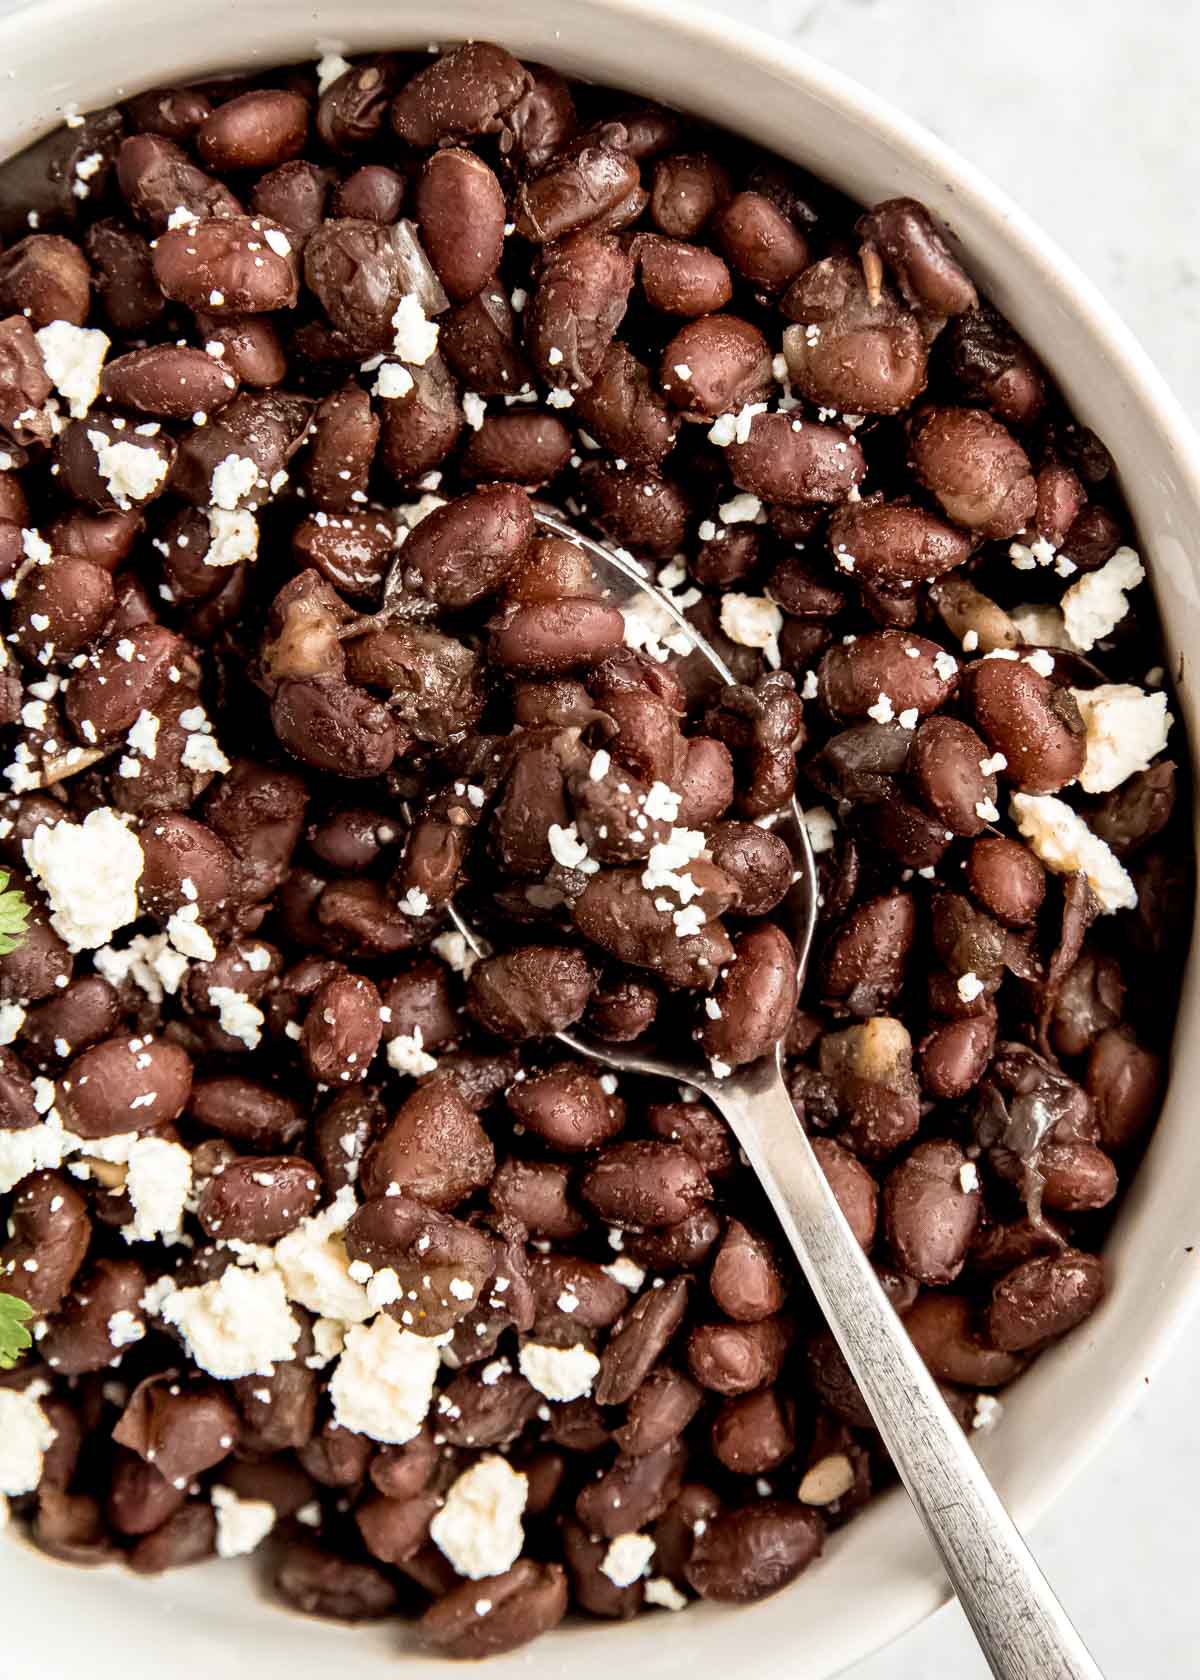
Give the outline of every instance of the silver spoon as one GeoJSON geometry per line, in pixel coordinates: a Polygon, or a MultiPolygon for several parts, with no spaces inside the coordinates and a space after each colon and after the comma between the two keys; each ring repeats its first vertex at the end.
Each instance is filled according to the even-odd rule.
{"type": "MultiPolygon", "coordinates": [[[[719,1079],[702,1063],[616,1048],[576,1032],[555,1035],[568,1048],[615,1071],[657,1076],[698,1089],[727,1122],[756,1173],[861,1392],[997,1680],[1103,1680],[1095,1664],[1021,1537],[883,1291],[873,1268],[841,1212],[797,1116],[784,1082],[780,1050],[719,1079]]],[[[587,553],[606,598],[631,599],[638,590],[662,608],[727,685],[735,680],[723,661],[635,562],[575,530],[556,513],[538,505],[534,515],[544,531],[576,543],[587,553]]],[[[800,809],[795,800],[776,825],[793,850],[798,872],[788,902],[801,987],[812,946],[818,891],[814,857],[800,809]]],[[[478,958],[491,955],[491,947],[451,904],[447,908],[456,927],[478,958]]]]}

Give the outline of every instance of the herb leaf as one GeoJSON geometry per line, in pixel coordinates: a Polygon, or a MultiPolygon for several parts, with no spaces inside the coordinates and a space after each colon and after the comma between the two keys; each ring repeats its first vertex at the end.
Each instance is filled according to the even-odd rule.
{"type": "Polygon", "coordinates": [[[19,889],[9,887],[10,876],[8,871],[0,869],[0,955],[6,955],[17,949],[24,941],[27,935],[27,921],[29,906],[19,889]]]}
{"type": "Polygon", "coordinates": [[[32,1337],[26,1326],[33,1314],[30,1306],[22,1299],[0,1291],[0,1369],[5,1370],[13,1368],[21,1357],[32,1345],[32,1337]]]}

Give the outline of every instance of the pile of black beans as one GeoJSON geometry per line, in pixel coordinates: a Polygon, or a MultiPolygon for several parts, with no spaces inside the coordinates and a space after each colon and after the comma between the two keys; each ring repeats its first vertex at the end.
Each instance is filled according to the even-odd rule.
{"type": "Polygon", "coordinates": [[[1159,628],[1112,463],[919,202],[900,197],[863,212],[792,164],[681,115],[474,43],[156,90],[66,123],[0,172],[1,859],[32,908],[27,938],[0,960],[0,1286],[33,1308],[34,1349],[0,1381],[0,1489],[46,1553],[153,1573],[219,1555],[260,1554],[288,1604],[348,1621],[404,1615],[432,1649],[472,1658],[519,1646],[564,1618],[757,1600],[789,1583],[892,1474],[867,1410],[720,1118],[693,1091],[602,1073],[551,1036],[574,1026],[612,1044],[691,1044],[719,1078],[783,1044],[790,1092],[845,1214],[965,1430],[993,1421],[998,1390],[1101,1302],[1110,1211],[1157,1114],[1189,919],[1192,857],[1159,628]],[[537,498],[616,545],[662,587],[733,672],[726,686],[652,601],[620,603],[574,543],[539,533],[537,498]],[[771,821],[797,795],[822,881],[817,949],[800,996],[785,900],[796,863],[771,821]],[[447,915],[454,897],[485,927],[496,954],[477,961],[447,915]]]}

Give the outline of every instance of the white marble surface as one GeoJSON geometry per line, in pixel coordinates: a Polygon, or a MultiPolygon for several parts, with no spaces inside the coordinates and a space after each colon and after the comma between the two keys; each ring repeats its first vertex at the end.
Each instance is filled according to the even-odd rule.
{"type": "MultiPolygon", "coordinates": [[[[1200,420],[1200,227],[1192,211],[1200,152],[1200,103],[1196,98],[1195,65],[1200,52],[1200,8],[1189,0],[833,0],[707,1],[715,10],[754,21],[894,100],[1001,183],[1082,266],[1124,315],[1196,418],[1200,420]]],[[[1196,1397],[1200,1384],[1199,1324],[1126,1426],[1032,1536],[1039,1558],[1111,1680],[1167,1679],[1200,1673],[1195,1630],[1195,1514],[1200,1482],[1196,1397]]],[[[960,1612],[952,1605],[894,1646],[855,1667],[844,1680],[981,1680],[988,1673],[960,1612]]]]}
{"type": "MultiPolygon", "coordinates": [[[[1122,312],[1196,417],[1200,418],[1200,227],[1195,206],[1200,129],[1194,66],[1200,54],[1200,6],[1189,0],[871,0],[701,0],[717,11],[753,21],[889,96],[999,181],[1070,252],[1122,312]]],[[[1179,1679],[1200,1669],[1194,1629],[1196,1504],[1200,1489],[1200,1444],[1195,1397],[1200,1385],[1199,1325],[1123,1430],[1032,1536],[1039,1557],[1111,1680],[1179,1679]]],[[[983,1680],[987,1671],[959,1611],[951,1606],[901,1641],[855,1668],[845,1680],[983,1680]]],[[[15,9],[14,0],[0,0],[0,14],[15,9]]]]}

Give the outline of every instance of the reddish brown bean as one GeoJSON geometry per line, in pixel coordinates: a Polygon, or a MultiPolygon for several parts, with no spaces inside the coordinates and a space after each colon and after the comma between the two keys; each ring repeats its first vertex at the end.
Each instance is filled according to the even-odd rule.
{"type": "Polygon", "coordinates": [[[245,92],[220,105],[195,131],[194,141],[202,161],[215,170],[268,169],[299,155],[305,145],[309,118],[308,103],[297,94],[278,89],[258,89],[245,92]]]}
{"type": "MultiPolygon", "coordinates": [[[[810,1143],[843,1214],[864,1251],[869,1253],[874,1243],[878,1213],[878,1192],[875,1180],[867,1169],[849,1149],[830,1138],[814,1137],[810,1143]]],[[[722,1302],[725,1311],[729,1307],[722,1302]]]]}
{"type": "Polygon", "coordinates": [[[679,1223],[711,1196],[711,1186],[700,1164],[678,1145],[643,1141],[608,1146],[581,1182],[580,1193],[599,1218],[615,1225],[654,1229],[679,1223]]]}
{"type": "Polygon", "coordinates": [[[889,1244],[901,1270],[923,1284],[950,1284],[961,1272],[981,1211],[977,1173],[958,1146],[948,1140],[932,1140],[920,1144],[888,1175],[883,1194],[883,1213],[889,1244]]]}
{"type": "Polygon", "coordinates": [[[687,1581],[703,1598],[726,1603],[755,1603],[788,1585],[820,1554],[825,1529],[820,1517],[808,1507],[773,1498],[718,1515],[708,1521],[703,1533],[698,1536],[684,1571],[687,1581]]]}
{"type": "Polygon", "coordinates": [[[699,1324],[690,1333],[687,1344],[687,1362],[692,1375],[702,1387],[726,1396],[745,1394],[774,1382],[778,1376],[791,1338],[792,1326],[786,1319],[776,1316],[749,1323],[719,1323],[699,1324]]]}
{"type": "Polygon", "coordinates": [[[479,1583],[463,1582],[438,1599],[421,1617],[417,1629],[420,1642],[447,1656],[473,1659],[497,1655],[513,1650],[557,1626],[567,1611],[568,1596],[566,1576],[559,1566],[522,1559],[507,1572],[487,1578],[487,1610],[481,1614],[479,1583]]]}
{"type": "Polygon", "coordinates": [[[1098,1256],[1067,1248],[1061,1253],[1030,1260],[997,1281],[987,1316],[988,1330],[996,1345],[1011,1353],[1029,1350],[1078,1326],[1099,1304],[1105,1292],[1104,1264],[1098,1256]]]}
{"type": "Polygon", "coordinates": [[[197,1218],[209,1237],[265,1244],[279,1239],[313,1212],[319,1200],[319,1181],[310,1164],[301,1157],[258,1156],[235,1160],[208,1180],[197,1207],[197,1218]]]}
{"type": "Polygon", "coordinates": [[[533,79],[523,65],[502,47],[485,42],[472,41],[440,56],[418,72],[397,94],[391,106],[391,123],[397,135],[409,145],[424,148],[449,144],[478,135],[493,133],[501,126],[501,120],[533,86],[533,79]]]}
{"type": "Polygon", "coordinates": [[[734,1068],[769,1054],[786,1030],[797,1001],[798,989],[795,952],[788,937],[773,924],[765,924],[735,939],[733,960],[720,977],[702,1028],[701,1043],[711,1062],[734,1068]]]}
{"type": "Polygon", "coordinates": [[[963,1296],[941,1291],[924,1291],[904,1316],[905,1329],[933,1375],[940,1380],[985,1389],[1001,1386],[1017,1374],[1024,1362],[1012,1351],[1002,1349],[976,1326],[969,1301],[963,1296]]]}
{"type": "Polygon", "coordinates": [[[564,1030],[582,1017],[595,982],[591,967],[582,953],[566,947],[533,945],[479,963],[469,979],[467,998],[467,1011],[488,1031],[505,1038],[518,1039],[541,1036],[564,1030]]]}
{"type": "Polygon", "coordinates": [[[591,1149],[618,1135],[624,1124],[624,1103],[605,1092],[598,1077],[573,1063],[561,1063],[512,1085],[506,1095],[509,1108],[519,1122],[559,1152],[574,1152],[591,1149]]]}
{"type": "Polygon", "coordinates": [[[772,379],[770,350],[763,335],[750,322],[720,312],[702,317],[682,327],[661,354],[659,383],[674,405],[690,415],[714,417],[764,399],[772,379]]]}
{"type": "Polygon", "coordinates": [[[712,1449],[714,1457],[730,1472],[741,1475],[763,1475],[776,1468],[791,1455],[795,1447],[795,1405],[773,1388],[763,1388],[753,1393],[726,1400],[717,1412],[712,1425],[712,1449]]]}
{"type": "Polygon", "coordinates": [[[430,260],[452,302],[461,302],[479,293],[499,266],[503,250],[506,213],[504,194],[496,175],[480,157],[463,149],[437,151],[426,163],[416,185],[415,209],[430,260]]]}
{"type": "Polygon", "coordinates": [[[968,852],[966,877],[968,888],[983,907],[998,920],[1012,927],[1023,927],[1034,921],[1045,897],[1045,869],[1029,850],[1017,842],[1001,836],[978,839],[968,852]]]}
{"type": "Polygon", "coordinates": [[[182,1049],[164,1038],[117,1036],[89,1048],[70,1062],[58,1088],[58,1105],[70,1130],[85,1138],[102,1138],[121,1133],[154,1131],[177,1119],[187,1105],[192,1083],[192,1061],[182,1049]]]}
{"type": "Polygon", "coordinates": [[[934,495],[949,518],[989,539],[1012,537],[1033,519],[1036,503],[1036,485],[1026,453],[1001,423],[978,409],[928,407],[913,420],[910,432],[910,463],[919,480],[934,495]]]}
{"type": "Polygon", "coordinates": [[[594,1391],[597,1402],[602,1405],[622,1404],[630,1400],[669,1345],[682,1323],[687,1303],[688,1279],[677,1277],[659,1289],[647,1288],[612,1332],[601,1355],[601,1366],[594,1391]]]}
{"type": "Polygon", "coordinates": [[[365,1196],[384,1196],[397,1184],[404,1195],[441,1211],[450,1211],[474,1191],[487,1185],[496,1167],[491,1142],[451,1080],[438,1079],[412,1093],[387,1128],[364,1156],[360,1179],[365,1196]]]}
{"type": "Polygon", "coordinates": [[[261,313],[295,306],[299,284],[299,261],[284,230],[258,218],[218,217],[163,232],[156,242],[153,259],[155,276],[165,296],[190,308],[222,316],[261,313]]]}
{"type": "Polygon", "coordinates": [[[1075,699],[1069,689],[1055,685],[1024,661],[985,659],[972,668],[966,696],[977,726],[994,751],[1005,757],[1004,778],[1023,793],[1052,794],[1080,775],[1086,754],[1086,729],[1075,699]]]}

